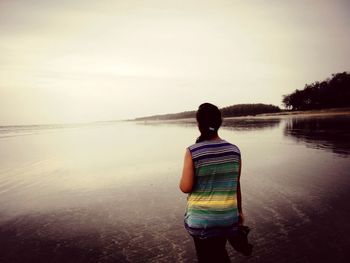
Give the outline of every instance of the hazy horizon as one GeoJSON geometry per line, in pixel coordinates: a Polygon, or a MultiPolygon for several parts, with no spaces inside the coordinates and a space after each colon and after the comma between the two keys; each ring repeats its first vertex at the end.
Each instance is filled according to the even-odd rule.
{"type": "Polygon", "coordinates": [[[117,1],[65,0],[60,2],[39,0],[0,0],[0,125],[13,125],[59,123],[74,123],[131,119],[138,117],[194,110],[203,102],[207,101],[222,107],[244,103],[263,103],[281,106],[283,95],[303,88],[305,84],[323,80],[336,73],[350,70],[350,16],[350,3],[346,1],[295,1],[291,2],[261,1],[244,2],[223,0],[215,1],[117,1]]]}
{"type": "MultiPolygon", "coordinates": [[[[99,120],[80,121],[72,122],[61,122],[53,123],[55,122],[48,123],[50,122],[40,123],[32,123],[12,124],[0,124],[0,127],[13,126],[17,126],[46,125],[71,125],[78,124],[76,125],[83,124],[97,123],[110,122],[121,122],[126,121],[135,120],[139,118],[149,117],[165,115],[172,114],[176,114],[181,113],[186,111],[179,111],[177,112],[157,113],[150,115],[137,116],[132,118],[119,119],[99,120]]],[[[197,109],[198,108],[194,109],[186,110],[187,111],[196,111],[197,109]]],[[[233,106],[233,105],[225,105],[222,107],[233,106]]],[[[258,103],[251,103],[254,104],[260,104],[258,103]]]]}

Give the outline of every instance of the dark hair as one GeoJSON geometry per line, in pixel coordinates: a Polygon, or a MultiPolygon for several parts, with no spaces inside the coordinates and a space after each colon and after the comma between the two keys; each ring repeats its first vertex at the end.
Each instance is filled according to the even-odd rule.
{"type": "Polygon", "coordinates": [[[201,135],[197,138],[196,143],[201,142],[207,140],[209,140],[217,136],[217,132],[220,127],[222,123],[222,120],[221,113],[218,107],[212,104],[208,103],[204,103],[199,106],[199,107],[196,113],[196,117],[198,125],[201,135]]]}

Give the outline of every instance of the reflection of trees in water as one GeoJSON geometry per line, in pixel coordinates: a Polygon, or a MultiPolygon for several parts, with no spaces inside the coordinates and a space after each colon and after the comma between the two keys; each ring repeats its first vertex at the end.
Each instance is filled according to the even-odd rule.
{"type": "MultiPolygon", "coordinates": [[[[267,128],[271,128],[278,127],[281,121],[279,118],[264,119],[256,118],[229,119],[224,118],[223,122],[222,127],[228,128],[236,131],[240,131],[259,130],[267,128]]],[[[137,124],[146,125],[158,126],[159,125],[179,125],[185,127],[190,127],[197,126],[197,123],[195,119],[182,119],[184,120],[168,121],[150,121],[136,122],[137,124]]]]}
{"type": "Polygon", "coordinates": [[[242,119],[224,119],[223,126],[223,127],[227,127],[232,129],[235,130],[241,131],[258,130],[269,128],[273,128],[278,127],[281,121],[279,118],[264,119],[256,118],[246,118],[242,119]]]}
{"type": "Polygon", "coordinates": [[[293,118],[287,121],[284,131],[284,135],[293,137],[298,142],[303,142],[312,148],[332,150],[335,153],[346,156],[350,154],[350,116],[339,116],[337,117],[331,117],[293,118]]]}

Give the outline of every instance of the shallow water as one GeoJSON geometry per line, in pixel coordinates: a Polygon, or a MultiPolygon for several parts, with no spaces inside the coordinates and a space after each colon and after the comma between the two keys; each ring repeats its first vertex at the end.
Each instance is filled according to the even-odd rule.
{"type": "MultiPolygon", "coordinates": [[[[185,148],[193,142],[198,134],[195,124],[161,124],[117,122],[86,125],[52,126],[22,126],[0,127],[0,262],[196,262],[193,244],[183,227],[183,219],[186,197],[178,188],[185,148]]],[[[350,196],[350,116],[332,117],[291,117],[268,119],[243,119],[226,121],[221,131],[221,137],[239,146],[242,152],[243,163],[242,180],[243,207],[247,223],[252,229],[249,237],[254,246],[253,256],[245,258],[228,247],[232,262],[346,262],[349,257],[350,213],[348,202],[350,196]]]]}

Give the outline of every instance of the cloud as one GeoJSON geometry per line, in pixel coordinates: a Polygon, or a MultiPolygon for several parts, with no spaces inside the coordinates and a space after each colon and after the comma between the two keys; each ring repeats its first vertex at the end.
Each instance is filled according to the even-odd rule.
{"type": "Polygon", "coordinates": [[[260,102],[280,104],[282,95],[304,86],[306,82],[324,79],[332,73],[349,69],[349,19],[347,15],[350,6],[342,1],[318,1],[317,5],[309,2],[286,2],[196,1],[23,1],[0,1],[0,88],[7,97],[0,97],[3,110],[0,119],[1,123],[21,121],[32,122],[79,121],[129,117],[193,109],[203,100],[213,101],[222,107],[236,103],[260,102]],[[26,94],[27,100],[16,94],[26,94]],[[46,108],[45,115],[37,114],[46,108]]]}

